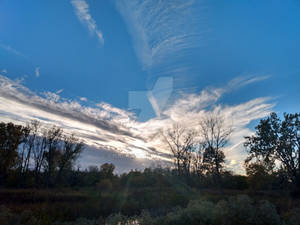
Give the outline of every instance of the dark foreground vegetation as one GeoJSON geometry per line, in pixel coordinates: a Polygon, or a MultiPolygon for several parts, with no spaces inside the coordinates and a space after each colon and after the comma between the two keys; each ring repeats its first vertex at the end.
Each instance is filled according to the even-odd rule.
{"type": "Polygon", "coordinates": [[[212,225],[300,225],[300,200],[299,196],[300,178],[300,114],[286,114],[282,120],[274,113],[259,122],[254,136],[245,137],[245,146],[250,154],[244,163],[247,175],[238,175],[226,170],[224,149],[233,129],[224,127],[224,121],[217,117],[213,116],[202,121],[198,131],[184,128],[177,125],[170,129],[160,133],[173,156],[174,164],[173,168],[148,168],[143,171],[133,171],[119,175],[114,174],[115,165],[109,163],[80,170],[74,166],[77,158],[84,149],[84,144],[73,135],[66,134],[57,127],[45,128],[37,122],[33,122],[27,126],[20,126],[10,123],[0,123],[0,225],[106,225],[212,225]]]}

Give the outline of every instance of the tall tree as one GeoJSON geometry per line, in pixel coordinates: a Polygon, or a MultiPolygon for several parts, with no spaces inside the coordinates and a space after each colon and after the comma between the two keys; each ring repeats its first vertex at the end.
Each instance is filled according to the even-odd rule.
{"type": "Polygon", "coordinates": [[[31,123],[27,124],[27,125],[24,130],[25,132],[25,136],[23,145],[21,151],[22,151],[20,155],[21,155],[21,172],[26,175],[29,170],[30,162],[31,159],[33,159],[33,153],[35,149],[33,149],[37,147],[37,141],[39,134],[40,123],[38,121],[34,120],[35,121],[31,121],[31,123]]]}
{"type": "Polygon", "coordinates": [[[191,167],[192,157],[192,152],[194,151],[195,143],[195,136],[196,134],[194,130],[190,129],[188,129],[178,124],[174,124],[173,127],[161,133],[164,139],[172,153],[174,158],[174,165],[179,175],[189,175],[191,167]]]}
{"type": "Polygon", "coordinates": [[[63,138],[63,143],[62,147],[60,151],[60,155],[58,161],[58,169],[57,180],[61,179],[62,175],[65,170],[72,170],[74,163],[79,156],[82,151],[84,146],[83,142],[79,142],[79,140],[72,134],[70,135],[64,135],[63,138]]]}
{"type": "Polygon", "coordinates": [[[256,128],[256,132],[255,135],[245,137],[246,140],[244,145],[249,151],[249,156],[246,161],[247,164],[252,160],[263,162],[270,166],[274,166],[275,162],[279,162],[281,167],[286,173],[289,178],[294,184],[300,188],[300,114],[297,113],[293,114],[284,114],[283,121],[278,117],[276,113],[272,113],[268,118],[261,120],[259,124],[256,128]]]}
{"type": "Polygon", "coordinates": [[[200,123],[200,148],[203,152],[203,162],[205,166],[207,171],[212,173],[216,178],[216,180],[220,186],[221,184],[221,172],[225,162],[225,155],[223,151],[225,147],[229,140],[229,138],[232,132],[232,128],[225,125],[224,120],[221,116],[217,115],[210,115],[202,120],[200,123]]]}
{"type": "Polygon", "coordinates": [[[52,128],[45,131],[44,134],[45,139],[46,143],[45,142],[46,148],[46,152],[44,152],[45,157],[44,163],[44,167],[46,174],[46,182],[48,186],[52,186],[53,185],[55,172],[58,166],[59,158],[60,155],[59,150],[61,149],[62,141],[62,133],[63,133],[62,129],[55,126],[52,127],[52,128]]]}
{"type": "Polygon", "coordinates": [[[15,168],[18,166],[19,162],[18,148],[20,144],[24,141],[24,128],[23,126],[15,125],[11,123],[0,123],[0,183],[4,181],[7,177],[9,174],[10,170],[15,168]]]}
{"type": "Polygon", "coordinates": [[[200,148],[197,148],[192,157],[192,169],[193,173],[194,173],[199,176],[203,176],[205,173],[205,169],[206,171],[205,166],[203,160],[204,159],[203,154],[203,150],[202,152],[200,148]]]}
{"type": "MultiPolygon", "coordinates": [[[[32,156],[33,162],[33,167],[35,179],[35,183],[37,184],[40,183],[40,179],[41,171],[42,169],[45,164],[45,160],[47,149],[47,137],[43,135],[41,136],[37,136],[35,140],[35,143],[32,150],[33,150],[32,156]]],[[[42,133],[46,134],[46,130],[42,133]]]]}

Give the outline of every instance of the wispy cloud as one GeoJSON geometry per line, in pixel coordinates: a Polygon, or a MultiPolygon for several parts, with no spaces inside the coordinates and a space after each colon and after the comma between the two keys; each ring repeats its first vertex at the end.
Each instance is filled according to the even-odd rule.
{"type": "Polygon", "coordinates": [[[238,77],[232,80],[228,85],[228,89],[230,89],[238,87],[238,88],[254,83],[266,80],[270,78],[272,76],[268,75],[244,75],[239,77],[238,77]]]}
{"type": "Polygon", "coordinates": [[[15,49],[9,45],[7,45],[0,43],[0,48],[8,52],[17,56],[23,57],[23,58],[27,59],[27,56],[26,56],[22,53],[15,49]]]}
{"type": "Polygon", "coordinates": [[[56,94],[59,94],[63,92],[65,90],[63,89],[59,89],[57,92],[56,90],[56,94]]]}
{"type": "Polygon", "coordinates": [[[51,92],[44,92],[43,95],[45,96],[46,100],[47,100],[52,103],[52,102],[54,103],[59,101],[60,99],[60,98],[59,94],[51,92]]]}
{"type": "Polygon", "coordinates": [[[85,102],[87,101],[87,98],[85,97],[80,97],[80,101],[85,102]]]}
{"type": "Polygon", "coordinates": [[[89,11],[89,6],[85,0],[71,0],[71,2],[75,10],[75,12],[77,16],[81,23],[87,26],[91,34],[92,34],[96,35],[101,44],[104,44],[104,40],[103,35],[101,31],[97,26],[96,22],[92,17],[89,11]]]}
{"type": "MultiPolygon", "coordinates": [[[[236,171],[243,171],[240,163],[245,157],[245,151],[242,146],[243,136],[253,133],[247,126],[253,121],[264,117],[270,113],[274,105],[270,102],[271,98],[257,98],[235,105],[226,105],[218,103],[221,97],[229,91],[228,87],[232,87],[233,80],[223,87],[215,88],[212,87],[204,90],[198,94],[183,94],[171,104],[161,111],[161,115],[144,122],[138,122],[132,113],[103,102],[90,107],[84,106],[76,101],[62,98],[59,93],[46,92],[39,94],[34,93],[22,85],[20,81],[13,81],[4,76],[0,76],[0,111],[1,119],[6,122],[11,121],[18,123],[25,123],[33,119],[39,120],[48,126],[55,125],[62,127],[66,132],[73,133],[84,140],[87,145],[94,150],[94,155],[103,155],[105,151],[116,163],[122,161],[124,168],[126,163],[128,163],[128,168],[133,168],[138,164],[137,161],[149,166],[151,162],[168,162],[170,153],[164,142],[158,138],[152,138],[157,134],[159,130],[170,127],[174,122],[181,123],[186,126],[197,128],[202,118],[212,113],[220,113],[227,122],[226,126],[233,126],[234,131],[230,141],[230,145],[226,150],[226,154],[228,161],[228,166],[236,171]],[[125,157],[124,161],[119,159],[125,157]]],[[[254,78],[250,78],[243,81],[247,83],[254,78]]]]}
{"type": "Polygon", "coordinates": [[[136,53],[142,64],[146,70],[156,67],[169,61],[178,59],[190,49],[201,46],[204,32],[201,19],[201,11],[195,11],[194,8],[198,1],[192,0],[166,0],[162,1],[156,0],[146,0],[142,1],[136,0],[132,0],[128,1],[124,0],[117,0],[116,3],[118,10],[123,17],[127,25],[129,31],[132,37],[136,53]]]}
{"type": "MultiPolygon", "coordinates": [[[[146,85],[150,90],[157,81],[163,77],[171,77],[174,81],[172,95],[176,95],[178,91],[185,89],[183,84],[187,82],[187,79],[195,74],[195,68],[190,62],[189,57],[202,47],[205,43],[206,36],[209,31],[206,24],[205,13],[205,7],[202,0],[142,0],[115,0],[116,7],[124,20],[127,27],[128,32],[131,36],[134,49],[137,57],[144,71],[147,71],[148,76],[146,85]]],[[[160,106],[154,97],[150,92],[148,99],[154,107],[156,114],[160,115],[160,106]]]]}
{"type": "Polygon", "coordinates": [[[35,70],[35,75],[38,79],[40,75],[40,67],[36,67],[35,70]]]}

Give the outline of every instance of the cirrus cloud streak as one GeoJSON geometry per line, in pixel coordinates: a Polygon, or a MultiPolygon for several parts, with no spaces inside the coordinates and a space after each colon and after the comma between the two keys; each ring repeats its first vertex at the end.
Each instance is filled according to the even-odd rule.
{"type": "Polygon", "coordinates": [[[89,11],[89,6],[85,0],[72,0],[71,2],[75,10],[75,12],[78,18],[81,23],[87,26],[91,34],[95,34],[102,45],[103,43],[104,45],[104,40],[103,35],[101,31],[97,26],[96,22],[95,21],[92,17],[89,11]]]}
{"type": "MultiPolygon", "coordinates": [[[[116,164],[121,163],[126,168],[124,161],[129,163],[127,169],[133,169],[133,165],[149,166],[151,163],[158,162],[170,163],[170,153],[167,147],[161,139],[157,138],[156,134],[161,130],[172,126],[173,123],[182,123],[184,126],[197,128],[201,119],[212,113],[217,113],[224,117],[227,126],[232,126],[234,131],[230,140],[230,145],[225,151],[228,161],[228,166],[232,168],[237,172],[242,172],[241,164],[236,163],[242,161],[245,156],[245,151],[242,147],[243,137],[252,133],[248,126],[252,121],[265,117],[271,112],[274,104],[270,103],[271,98],[257,98],[235,105],[225,105],[219,103],[221,97],[232,90],[260,79],[252,77],[244,78],[238,78],[219,88],[210,88],[204,89],[201,93],[187,94],[183,93],[180,97],[176,99],[161,112],[161,116],[153,118],[145,122],[138,122],[134,114],[125,110],[115,107],[103,102],[92,106],[84,106],[79,101],[64,99],[57,93],[46,92],[39,94],[33,92],[27,88],[19,81],[14,81],[4,76],[0,76],[0,112],[1,120],[5,122],[13,121],[12,122],[24,124],[31,120],[39,120],[47,126],[56,125],[62,127],[67,133],[74,133],[86,143],[96,153],[105,152],[112,155],[105,159],[116,164]],[[114,155],[121,156],[116,158],[114,155]],[[123,157],[123,161],[119,159],[123,157]]],[[[80,162],[87,165],[91,162],[86,161],[90,156],[85,155],[83,158],[86,162],[80,162]]],[[[101,153],[99,157],[104,155],[101,153]]]]}

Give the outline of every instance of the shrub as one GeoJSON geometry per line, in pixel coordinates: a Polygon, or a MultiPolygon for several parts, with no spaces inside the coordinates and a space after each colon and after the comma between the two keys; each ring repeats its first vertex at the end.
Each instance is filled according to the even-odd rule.
{"type": "Polygon", "coordinates": [[[119,214],[116,214],[109,216],[106,221],[106,225],[127,225],[128,218],[126,216],[119,214]]]}
{"type": "Polygon", "coordinates": [[[7,225],[11,223],[13,219],[13,215],[10,211],[10,210],[3,206],[0,206],[0,224],[3,225],[7,225]]]}
{"type": "Polygon", "coordinates": [[[54,224],[57,225],[99,225],[99,222],[96,220],[89,220],[84,218],[80,218],[78,219],[74,222],[58,223],[54,224]]]}
{"type": "Polygon", "coordinates": [[[20,214],[13,214],[10,210],[3,206],[1,206],[0,209],[0,224],[3,225],[31,225],[40,224],[42,225],[41,221],[34,217],[31,211],[27,210],[24,211],[20,214]]]}
{"type": "Polygon", "coordinates": [[[278,214],[274,205],[267,201],[260,201],[258,205],[254,205],[253,201],[249,197],[245,195],[240,195],[235,197],[231,197],[228,201],[219,201],[216,207],[217,217],[217,221],[222,224],[231,225],[237,225],[235,224],[244,225],[280,225],[281,223],[280,218],[278,214]]]}
{"type": "Polygon", "coordinates": [[[299,223],[300,219],[300,208],[296,208],[292,210],[285,215],[286,220],[286,224],[289,225],[299,225],[300,221],[299,223]]]}
{"type": "Polygon", "coordinates": [[[235,197],[231,197],[228,201],[227,208],[227,214],[225,215],[225,219],[228,224],[229,225],[237,225],[235,224],[243,225],[254,224],[255,216],[255,209],[253,205],[253,202],[248,196],[244,195],[240,195],[235,197]]]}
{"type": "Polygon", "coordinates": [[[268,201],[266,200],[262,200],[261,202],[260,200],[258,207],[257,206],[256,224],[259,225],[280,225],[281,223],[280,217],[277,212],[275,206],[268,201]]]}
{"type": "Polygon", "coordinates": [[[147,211],[143,211],[139,217],[138,216],[139,225],[152,225],[161,224],[156,221],[160,219],[159,218],[155,219],[151,217],[150,213],[147,211]]]}
{"type": "Polygon", "coordinates": [[[186,224],[193,225],[204,225],[208,224],[212,225],[217,223],[216,222],[215,206],[213,203],[206,201],[201,200],[203,201],[191,201],[186,209],[183,209],[179,208],[175,211],[171,213],[168,214],[165,219],[165,224],[168,225],[182,225],[186,224]]]}

